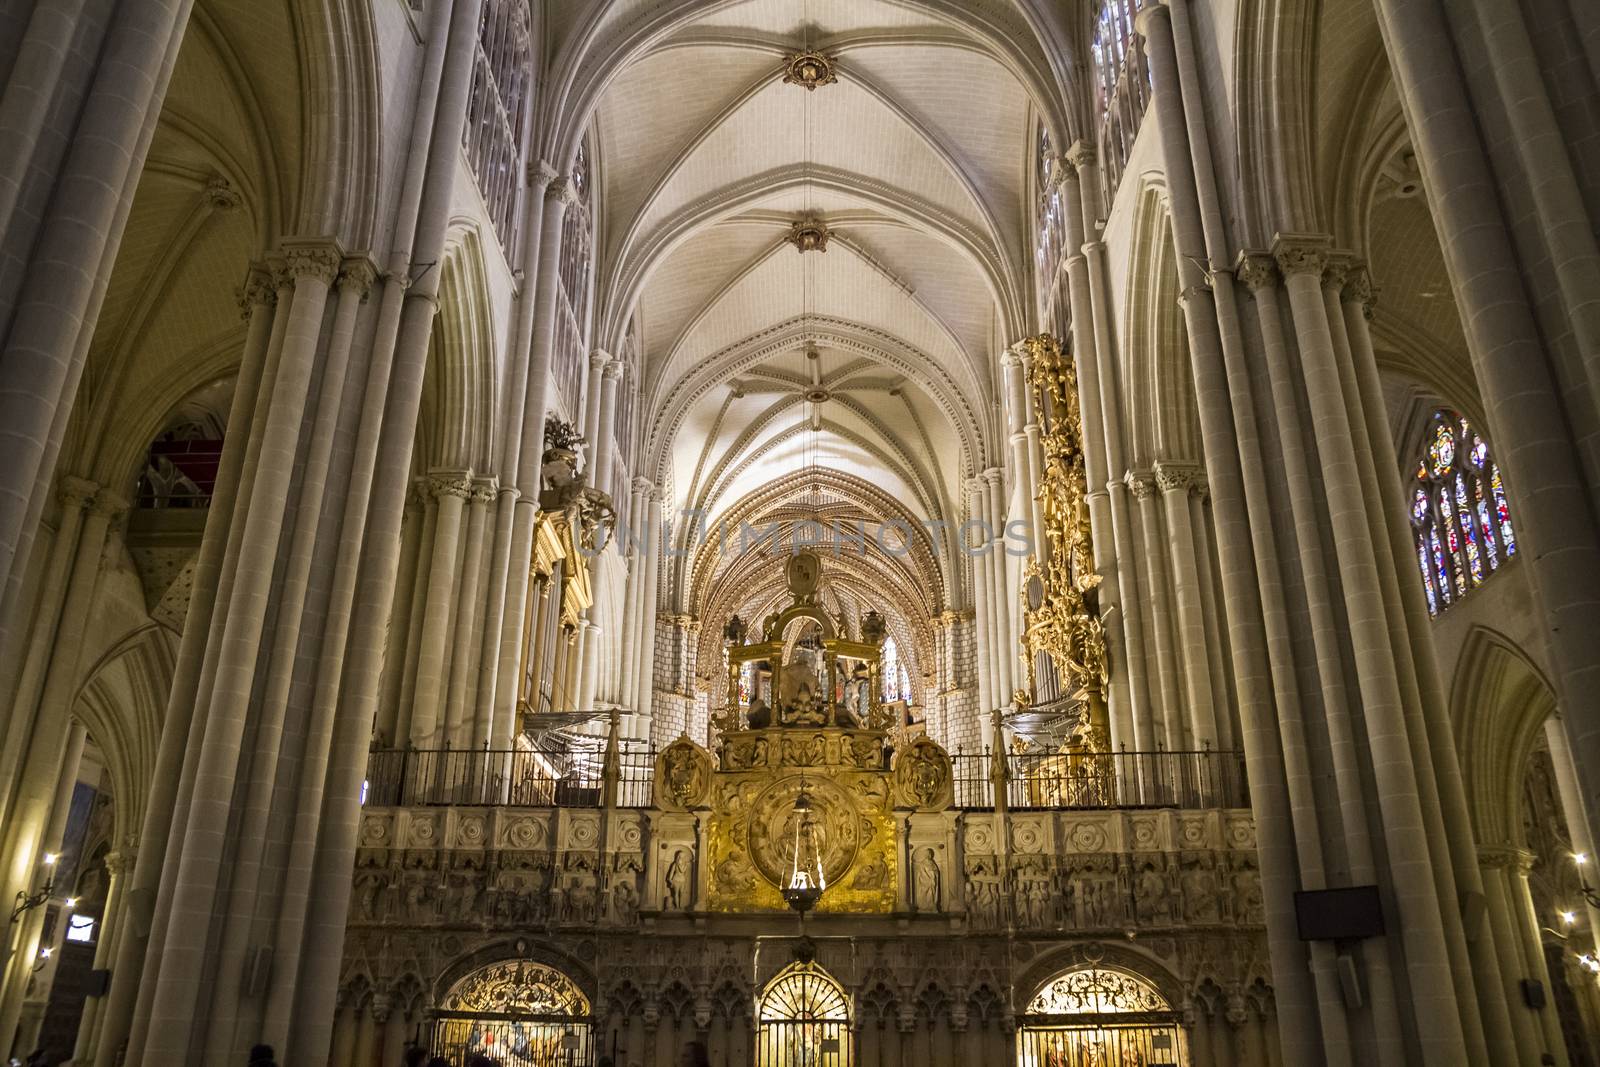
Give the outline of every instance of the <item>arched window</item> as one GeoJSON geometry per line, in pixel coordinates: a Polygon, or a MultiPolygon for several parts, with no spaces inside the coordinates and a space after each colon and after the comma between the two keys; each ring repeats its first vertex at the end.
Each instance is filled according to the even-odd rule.
{"type": "Polygon", "coordinates": [[[491,219],[504,247],[511,249],[515,235],[517,189],[523,168],[523,134],[526,124],[532,60],[530,17],[527,0],[485,0],[480,20],[479,39],[467,120],[463,133],[463,146],[474,172],[491,219]]]}
{"type": "Polygon", "coordinates": [[[455,1063],[464,1063],[469,1055],[482,1054],[503,1062],[538,1067],[593,1063],[593,1050],[589,1001],[575,982],[561,971],[534,961],[510,960],[480,968],[459,981],[445,999],[435,1023],[431,1050],[455,1063]]]}
{"type": "Polygon", "coordinates": [[[1143,4],[1142,0],[1104,0],[1099,12],[1091,43],[1095,72],[1100,124],[1099,146],[1103,192],[1108,207],[1131,150],[1149,101],[1151,88],[1148,67],[1134,23],[1135,16],[1143,4]]]}
{"type": "Polygon", "coordinates": [[[1468,420],[1452,410],[1441,409],[1431,418],[1411,486],[1410,513],[1417,558],[1431,614],[1439,614],[1483,581],[1518,549],[1501,473],[1486,442],[1468,420]]]}
{"type": "Polygon", "coordinates": [[[848,997],[838,983],[813,963],[794,963],[771,981],[760,1001],[756,1067],[850,1067],[854,1061],[849,1028],[850,1014],[848,997]]]}
{"type": "Polygon", "coordinates": [[[1048,982],[1030,1002],[1019,1030],[1018,1067],[1077,1067],[1081,1064],[1137,1064],[1141,1067],[1173,1067],[1187,1062],[1183,1055],[1177,1017],[1167,1000],[1147,981],[1124,971],[1090,966],[1067,971],[1048,982]]]}

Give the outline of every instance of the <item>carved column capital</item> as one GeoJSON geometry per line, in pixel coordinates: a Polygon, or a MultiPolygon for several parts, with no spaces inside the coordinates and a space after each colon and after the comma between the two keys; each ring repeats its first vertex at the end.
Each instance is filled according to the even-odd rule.
{"type": "Polygon", "coordinates": [[[72,475],[66,475],[61,478],[57,488],[57,499],[64,508],[79,509],[86,507],[92,502],[100,488],[98,484],[72,475]]]}
{"type": "Polygon", "coordinates": [[[365,299],[380,276],[379,268],[371,259],[364,255],[345,258],[336,281],[341,291],[353,293],[361,298],[365,299]]]}
{"type": "Polygon", "coordinates": [[[603,367],[603,377],[608,380],[617,381],[623,377],[626,371],[626,364],[622,361],[618,359],[613,359],[603,367]]]}
{"type": "Polygon", "coordinates": [[[1090,142],[1080,139],[1072,144],[1061,157],[1077,171],[1096,165],[1097,159],[1094,147],[1090,142]]]}
{"type": "Polygon", "coordinates": [[[270,265],[260,261],[254,261],[248,267],[245,280],[238,289],[236,295],[242,318],[248,319],[256,307],[271,307],[275,305],[277,296],[270,265]]]}
{"type": "Polygon", "coordinates": [[[1342,293],[1349,274],[1356,261],[1353,253],[1341,250],[1334,250],[1329,253],[1327,263],[1322,276],[1323,287],[1337,294],[1342,293]]]}
{"type": "Polygon", "coordinates": [[[90,515],[103,516],[114,522],[122,513],[127,511],[130,505],[128,500],[120,494],[107,488],[102,487],[95,493],[94,498],[88,509],[90,515]]]}
{"type": "Polygon", "coordinates": [[[1480,868],[1494,870],[1509,870],[1524,874],[1532,868],[1535,857],[1528,851],[1507,845],[1479,847],[1478,856],[1480,868]]]}
{"type": "Polygon", "coordinates": [[[1156,478],[1148,471],[1134,471],[1130,470],[1126,475],[1124,480],[1135,499],[1141,501],[1155,497],[1158,490],[1156,478]]]}
{"type": "Polygon", "coordinates": [[[285,241],[281,253],[284,270],[295,280],[301,277],[309,277],[320,281],[326,285],[331,285],[337,276],[344,258],[336,243],[321,239],[285,241]]]}
{"type": "Polygon", "coordinates": [[[1364,262],[1354,260],[1347,271],[1341,293],[1342,300],[1347,303],[1357,303],[1363,306],[1364,312],[1369,319],[1377,302],[1377,290],[1372,281],[1370,270],[1364,262]]]}
{"type": "Polygon", "coordinates": [[[470,498],[470,503],[488,505],[494,503],[498,495],[498,480],[494,477],[484,477],[473,480],[470,498]]]}
{"type": "Polygon", "coordinates": [[[1158,462],[1154,468],[1155,483],[1162,493],[1181,491],[1186,494],[1195,490],[1203,490],[1206,484],[1205,472],[1203,468],[1194,464],[1158,462]]]}
{"type": "Polygon", "coordinates": [[[1275,235],[1272,252],[1280,270],[1286,278],[1298,274],[1314,274],[1319,280],[1329,265],[1331,238],[1318,234],[1280,234],[1275,235]]]}
{"type": "Polygon", "coordinates": [[[472,496],[473,483],[469,473],[461,471],[430,471],[426,477],[426,491],[436,498],[455,497],[466,500],[472,496]]]}
{"type": "Polygon", "coordinates": [[[1235,277],[1253,293],[1269,288],[1277,284],[1278,276],[1277,262],[1273,255],[1267,252],[1243,250],[1240,254],[1235,266],[1235,277]]]}
{"type": "Polygon", "coordinates": [[[566,177],[556,177],[549,181],[545,189],[544,195],[547,203],[553,201],[562,201],[569,205],[575,201],[576,195],[572,188],[571,180],[566,177]]]}
{"type": "Polygon", "coordinates": [[[613,358],[610,353],[601,348],[596,348],[592,350],[589,359],[589,368],[593,371],[601,371],[611,362],[613,358]]]}

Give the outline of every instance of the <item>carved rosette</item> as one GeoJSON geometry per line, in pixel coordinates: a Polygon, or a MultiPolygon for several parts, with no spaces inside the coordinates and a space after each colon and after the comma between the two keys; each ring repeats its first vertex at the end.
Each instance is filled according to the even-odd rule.
{"type": "Polygon", "coordinates": [[[838,82],[835,60],[819,51],[807,49],[791,54],[785,58],[783,83],[802,86],[810,92],[821,86],[838,82]]]}

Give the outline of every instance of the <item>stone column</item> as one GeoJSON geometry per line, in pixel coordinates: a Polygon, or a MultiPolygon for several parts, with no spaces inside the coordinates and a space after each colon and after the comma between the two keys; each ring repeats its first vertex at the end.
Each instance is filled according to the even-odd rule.
{"type": "MultiPolygon", "coordinates": [[[[92,967],[98,971],[109,968],[114,958],[118,939],[122,936],[125,907],[125,877],[131,868],[132,850],[119,850],[106,853],[104,862],[108,877],[107,893],[101,915],[92,967]]],[[[106,999],[102,996],[89,996],[84,1002],[71,1062],[79,1067],[92,1063],[102,1020],[101,1011],[106,999]]]]}
{"type": "Polygon", "coordinates": [[[263,630],[325,307],[341,258],[336,248],[318,241],[285,245],[286,273],[293,278],[293,294],[247,513],[232,594],[227,607],[212,690],[200,695],[206,724],[189,806],[178,814],[185,827],[173,888],[158,903],[170,916],[160,959],[148,961],[146,980],[153,980],[148,1038],[139,1054],[154,1059],[183,1058],[188,1047],[221,871],[223,839],[227,833],[254,681],[263,643],[263,630]]]}
{"type": "Polygon", "coordinates": [[[594,706],[594,694],[599,663],[599,652],[601,627],[592,621],[584,621],[577,641],[580,649],[579,670],[575,690],[575,708],[579,710],[592,710],[594,706]]]}
{"type": "Polygon", "coordinates": [[[197,694],[202,690],[213,624],[223,616],[214,607],[231,589],[231,571],[243,525],[236,518],[250,494],[259,442],[251,412],[264,421],[278,338],[288,316],[276,315],[277,295],[263,266],[252,264],[239,298],[249,324],[228,421],[228,434],[194,575],[194,583],[167,704],[163,731],[140,838],[141,848],[129,877],[128,897],[134,920],[116,947],[112,987],[101,1010],[101,1035],[97,1040],[95,1067],[114,1067],[116,1055],[130,1032],[148,947],[155,936],[149,917],[163,873],[175,811],[185,794],[181,778],[194,725],[197,694]]]}
{"type": "MultiPolygon", "coordinates": [[[[324,1064],[331,1039],[332,1011],[342,959],[339,947],[347,921],[360,812],[359,795],[367,764],[389,609],[393,602],[401,518],[437,300],[440,271],[434,269],[415,281],[407,291],[393,358],[393,375],[378,426],[375,451],[357,450],[347,503],[361,515],[347,513],[328,617],[333,631],[349,638],[325,642],[313,704],[307,768],[326,783],[321,810],[298,809],[291,855],[298,850],[282,893],[273,971],[267,994],[262,1034],[286,1062],[312,1067],[324,1064]],[[342,550],[349,544],[357,545],[360,569],[342,550]]],[[[449,32],[440,83],[432,153],[428,155],[413,256],[417,262],[442,261],[458,158],[455,147],[460,144],[477,52],[481,0],[459,0],[448,7],[449,32]]]]}
{"type": "Polygon", "coordinates": [[[463,513],[473,489],[470,472],[432,471],[429,476],[428,488],[437,501],[437,512],[417,661],[415,668],[416,682],[410,721],[411,746],[420,749],[439,748],[444,739],[441,726],[445,662],[453,604],[463,513]]]}
{"type": "Polygon", "coordinates": [[[414,618],[412,608],[418,594],[417,576],[424,553],[422,536],[427,512],[422,493],[414,485],[408,489],[402,531],[402,544],[399,571],[401,587],[397,594],[390,622],[390,630],[381,683],[382,696],[374,731],[374,740],[387,747],[401,747],[400,735],[397,731],[401,690],[410,674],[413,650],[409,646],[414,622],[420,623],[420,612],[414,618]]]}
{"type": "Polygon", "coordinates": [[[1319,830],[1300,733],[1300,711],[1289,659],[1268,655],[1269,643],[1279,652],[1283,637],[1276,584],[1267,577],[1276,565],[1259,474],[1259,445],[1237,345],[1223,346],[1216,300],[1201,265],[1207,261],[1194,161],[1190,153],[1168,8],[1150,4],[1140,15],[1139,29],[1146,37],[1155,91],[1153,104],[1168,182],[1171,217],[1209,483],[1217,506],[1217,532],[1237,690],[1257,825],[1265,914],[1285,1061],[1305,1064],[1350,1062],[1350,1032],[1330,953],[1300,943],[1293,914],[1293,891],[1325,884],[1319,830]]]}
{"type": "MultiPolygon", "coordinates": [[[[997,704],[995,684],[998,679],[994,654],[993,611],[990,602],[993,589],[992,572],[992,548],[985,537],[977,536],[977,544],[969,544],[972,539],[963,538],[961,543],[971,565],[977,653],[977,686],[980,715],[986,716],[997,704]]],[[[968,511],[973,531],[981,530],[980,523],[986,521],[987,512],[984,480],[975,476],[967,484],[970,502],[968,511]]]]}
{"type": "Polygon", "coordinates": [[[47,669],[55,651],[56,633],[85,510],[92,502],[99,487],[96,483],[69,475],[62,478],[57,490],[60,515],[36,601],[37,607],[32,624],[32,640],[8,709],[4,732],[0,736],[6,743],[0,747],[0,817],[8,811],[12,785],[25,747],[23,739],[34,720],[45,682],[47,669]]]}
{"type": "MultiPolygon", "coordinates": [[[[603,424],[600,414],[601,375],[613,361],[609,353],[598,348],[591,352],[584,392],[584,409],[582,415],[581,431],[588,445],[591,469],[598,469],[598,465],[593,462],[598,445],[598,427],[603,424]]],[[[597,485],[596,480],[591,473],[590,484],[597,485]]]]}
{"type": "Polygon", "coordinates": [[[1174,636],[1175,623],[1171,589],[1166,568],[1167,553],[1162,550],[1168,539],[1162,520],[1162,507],[1155,477],[1148,471],[1130,471],[1125,480],[1137,510],[1135,550],[1144,562],[1145,573],[1141,575],[1142,583],[1148,586],[1147,604],[1156,656],[1161,697],[1156,718],[1160,743],[1168,750],[1182,750],[1187,748],[1180,690],[1182,682],[1174,636]]]}
{"type": "Polygon", "coordinates": [[[1218,738],[1204,610],[1201,591],[1210,560],[1200,556],[1191,520],[1190,499],[1192,488],[1204,477],[1193,465],[1158,463],[1153,474],[1161,495],[1171,560],[1178,640],[1182,655],[1185,695],[1192,746],[1196,748],[1217,748],[1218,738]]]}
{"type": "Polygon", "coordinates": [[[1017,603],[1011,578],[1010,561],[1005,553],[1004,532],[1007,510],[1005,502],[1004,471],[998,467],[990,467],[984,473],[988,506],[988,519],[993,537],[990,550],[995,644],[995,698],[998,705],[1009,707],[1013,694],[1018,645],[1014,636],[1013,617],[1017,603]]]}
{"type": "Polygon", "coordinates": [[[594,487],[609,494],[613,492],[613,472],[616,449],[616,411],[619,382],[624,373],[625,368],[621,361],[614,360],[605,367],[601,385],[598,420],[596,425],[594,442],[595,470],[591,483],[594,487]]]}
{"type": "Polygon", "coordinates": [[[99,56],[85,84],[68,89],[52,85],[50,37],[90,35],[89,20],[77,20],[51,36],[43,23],[30,27],[30,50],[7,75],[3,120],[8,137],[9,181],[0,181],[0,230],[12,234],[19,176],[28,187],[40,182],[53,190],[42,218],[38,218],[21,286],[0,311],[8,325],[0,339],[0,453],[9,457],[0,484],[0,651],[11,647],[14,628],[25,624],[15,615],[35,531],[50,491],[55,463],[110,274],[186,23],[192,0],[155,0],[118,4],[109,9],[103,39],[82,41],[83,54],[99,56]],[[42,107],[60,91],[82,101],[66,112],[42,107]],[[42,137],[45,115],[71,126],[42,137]],[[49,148],[43,155],[30,151],[42,138],[49,148]]]}
{"type": "MultiPolygon", "coordinates": [[[[1577,326],[1566,308],[1543,331],[1527,291],[1527,269],[1504,202],[1498,164],[1513,165],[1486,145],[1472,103],[1480,92],[1503,103],[1514,117],[1542,107],[1536,96],[1517,93],[1510,99],[1482,79],[1526,76],[1527,69],[1464,71],[1453,42],[1452,22],[1481,20],[1493,5],[1475,4],[1476,14],[1460,13],[1426,0],[1378,0],[1376,8],[1460,312],[1491,435],[1500,444],[1499,459],[1518,509],[1525,561],[1553,660],[1553,683],[1570,732],[1587,813],[1600,813],[1600,718],[1591,695],[1600,687],[1600,658],[1594,657],[1592,635],[1600,630],[1600,535],[1594,523],[1595,500],[1562,394],[1582,392],[1592,408],[1600,391],[1600,359],[1592,349],[1577,354],[1584,368],[1565,377],[1551,361],[1548,338],[1577,326]]],[[[1536,226],[1524,225],[1532,256],[1555,255],[1555,247],[1575,240],[1593,247],[1594,235],[1572,226],[1555,236],[1536,226]]],[[[1561,172],[1571,165],[1563,160],[1529,182],[1538,189],[1534,213],[1548,213],[1568,181],[1561,172]]],[[[1578,264],[1573,279],[1588,275],[1593,267],[1578,264]]],[[[1521,15],[1496,9],[1495,22],[1521,15]]],[[[1534,127],[1518,122],[1521,134],[1534,127]]]]}
{"type": "MultiPolygon", "coordinates": [[[[473,687],[479,662],[478,643],[481,639],[481,618],[478,611],[482,567],[490,508],[497,496],[495,479],[474,480],[469,496],[466,536],[455,608],[448,686],[445,695],[445,736],[451,748],[481,747],[480,728],[474,713],[473,687]]],[[[488,721],[483,721],[481,739],[487,739],[488,721]]]]}
{"type": "MultiPolygon", "coordinates": [[[[1094,564],[1102,579],[1097,598],[1106,626],[1112,659],[1126,668],[1112,671],[1109,705],[1114,747],[1145,748],[1148,734],[1148,692],[1142,634],[1137,629],[1137,603],[1131,617],[1122,602],[1137,599],[1137,585],[1131,593],[1124,587],[1109,486],[1124,473],[1117,382],[1118,369],[1112,353],[1099,353],[1090,273],[1103,268],[1103,257],[1097,254],[1091,267],[1086,235],[1098,221],[1094,154],[1080,141],[1073,149],[1070,159],[1052,171],[1060,180],[1068,255],[1066,264],[1071,315],[1072,345],[1080,389],[1088,502],[1094,545],[1094,564]]],[[[1035,463],[1043,464],[1037,424],[1029,433],[1035,463]]]]}
{"type": "Polygon", "coordinates": [[[641,730],[645,736],[652,736],[650,732],[654,687],[655,642],[659,564],[664,545],[661,491],[652,487],[645,501],[647,534],[645,548],[643,579],[637,609],[638,626],[637,647],[638,657],[635,676],[636,702],[641,730]]]}
{"type": "MultiPolygon", "coordinates": [[[[410,490],[421,502],[421,529],[416,550],[415,564],[410,574],[409,606],[405,614],[406,628],[403,635],[397,633],[395,638],[404,640],[402,661],[397,665],[400,672],[393,732],[389,741],[396,749],[411,746],[410,728],[415,704],[416,673],[421,651],[422,629],[425,616],[437,524],[439,496],[431,490],[428,477],[424,476],[414,480],[410,490]]],[[[398,619],[391,624],[398,628],[398,619]]]]}
{"type": "MultiPolygon", "coordinates": [[[[55,646],[40,701],[25,743],[25,755],[15,798],[3,834],[3,854],[7,859],[3,888],[6,901],[38,887],[32,882],[44,853],[59,852],[61,831],[55,827],[59,784],[78,727],[71,717],[72,700],[79,682],[83,643],[94,608],[108,530],[127,505],[117,494],[101,488],[83,518],[56,635],[55,646]]],[[[17,933],[17,949],[6,963],[0,994],[0,1047],[8,1047],[16,1029],[44,914],[36,909],[17,933]]],[[[64,830],[65,810],[59,812],[64,830]]]]}
{"type": "MultiPolygon", "coordinates": [[[[1544,734],[1549,748],[1564,819],[1576,858],[1582,857],[1580,876],[1586,883],[1593,879],[1596,861],[1595,844],[1590,834],[1590,824],[1582,805],[1582,796],[1564,724],[1558,714],[1545,720],[1544,734]]],[[[1586,899],[1585,905],[1590,933],[1590,943],[1585,949],[1600,958],[1600,909],[1586,899]]]]}
{"type": "Polygon", "coordinates": [[[1533,977],[1549,985],[1541,953],[1535,961],[1527,958],[1521,931],[1521,914],[1512,900],[1516,878],[1515,869],[1533,858],[1522,850],[1506,847],[1490,847],[1479,849],[1479,861],[1482,867],[1488,927],[1505,968],[1499,978],[1506,1002],[1520,1007],[1512,1011],[1510,1020],[1519,1054],[1514,1063],[1533,1065],[1554,1060],[1541,1061],[1544,1043],[1538,1018],[1523,1002],[1521,983],[1533,977]]]}

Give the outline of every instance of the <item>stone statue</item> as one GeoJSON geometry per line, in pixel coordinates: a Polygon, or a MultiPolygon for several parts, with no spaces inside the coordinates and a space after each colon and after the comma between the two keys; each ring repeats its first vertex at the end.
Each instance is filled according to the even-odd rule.
{"type": "Polygon", "coordinates": [[[913,906],[916,911],[932,913],[941,910],[941,872],[933,849],[929,847],[919,850],[913,865],[913,906]]]}
{"type": "Polygon", "coordinates": [[[665,910],[674,911],[687,910],[689,874],[686,850],[675,850],[665,875],[665,910]]]}

